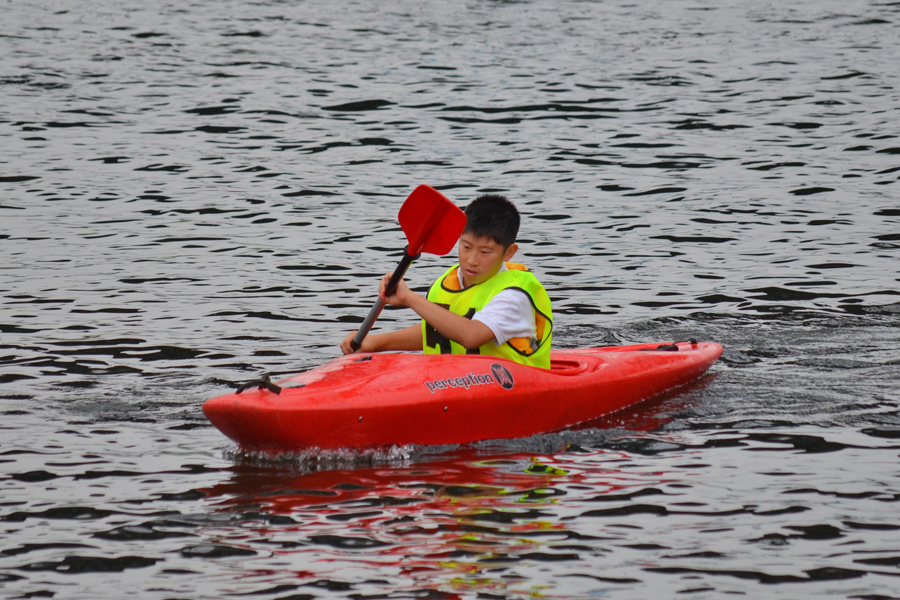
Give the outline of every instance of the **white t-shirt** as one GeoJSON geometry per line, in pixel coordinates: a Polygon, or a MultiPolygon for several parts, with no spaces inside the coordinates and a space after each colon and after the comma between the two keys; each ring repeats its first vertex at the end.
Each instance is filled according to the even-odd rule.
{"type": "MultiPolygon", "coordinates": [[[[472,318],[483,323],[491,329],[495,337],[494,341],[497,345],[501,345],[510,339],[519,337],[536,338],[535,313],[528,295],[520,290],[514,289],[506,289],[496,294],[484,307],[481,311],[475,313],[472,318]]],[[[461,288],[465,287],[463,283],[462,269],[458,269],[458,277],[461,288]]],[[[504,262],[499,272],[508,270],[504,262]]]]}

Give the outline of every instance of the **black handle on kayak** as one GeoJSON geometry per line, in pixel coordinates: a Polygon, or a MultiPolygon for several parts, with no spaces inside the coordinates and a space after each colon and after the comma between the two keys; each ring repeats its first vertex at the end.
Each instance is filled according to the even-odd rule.
{"type": "MultiPolygon", "coordinates": [[[[379,298],[370,311],[351,342],[351,348],[353,352],[357,351],[386,304],[379,298]]],[[[385,291],[386,298],[393,295],[399,282],[403,277],[413,261],[419,258],[421,254],[410,255],[408,245],[404,250],[404,255],[389,281],[385,291]]]]}

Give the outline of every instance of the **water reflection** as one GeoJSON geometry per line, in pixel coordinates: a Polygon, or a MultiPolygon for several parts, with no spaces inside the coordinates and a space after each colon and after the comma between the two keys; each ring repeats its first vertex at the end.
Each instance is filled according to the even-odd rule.
{"type": "Polygon", "coordinates": [[[396,572],[405,591],[482,592],[522,592],[518,568],[545,563],[579,563],[581,553],[594,553],[598,544],[624,538],[613,530],[587,536],[561,522],[554,505],[572,489],[601,495],[620,502],[647,495],[664,493],[653,487],[667,481],[664,473],[645,478],[615,467],[626,455],[616,452],[592,453],[585,462],[566,464],[553,456],[551,466],[532,454],[509,452],[497,456],[465,448],[430,462],[406,466],[326,470],[294,476],[276,472],[260,472],[257,466],[236,473],[229,481],[204,491],[218,510],[256,524],[248,527],[283,561],[305,565],[309,577],[331,576],[360,562],[396,572]],[[596,463],[586,470],[585,463],[596,463]]]}

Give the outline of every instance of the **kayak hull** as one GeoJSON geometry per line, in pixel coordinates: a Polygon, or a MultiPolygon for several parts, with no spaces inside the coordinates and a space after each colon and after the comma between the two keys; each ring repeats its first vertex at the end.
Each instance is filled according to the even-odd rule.
{"type": "Polygon", "coordinates": [[[560,430],[620,410],[688,383],[705,373],[723,352],[719,344],[679,342],[676,351],[656,349],[660,344],[552,351],[551,370],[530,367],[494,357],[471,355],[432,355],[392,353],[346,355],[314,369],[279,381],[280,395],[264,388],[219,396],[204,403],[203,412],[213,425],[244,449],[271,452],[287,452],[316,447],[325,449],[394,445],[462,444],[486,439],[515,438],[560,430]]]}

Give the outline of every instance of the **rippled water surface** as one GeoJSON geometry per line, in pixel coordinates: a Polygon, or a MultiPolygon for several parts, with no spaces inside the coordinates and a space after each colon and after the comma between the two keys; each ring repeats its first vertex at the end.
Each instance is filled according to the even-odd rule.
{"type": "MultiPolygon", "coordinates": [[[[900,192],[900,3],[892,1],[442,2],[12,2],[0,6],[0,594],[12,598],[506,598],[833,597],[878,600],[900,597],[900,192]],[[204,420],[199,405],[244,380],[305,370],[337,355],[337,343],[367,313],[379,275],[393,268],[405,242],[395,215],[409,191],[428,182],[462,206],[483,191],[505,192],[523,211],[520,258],[537,273],[553,297],[557,346],[574,347],[697,337],[722,343],[727,350],[710,375],[686,389],[568,432],[461,447],[411,447],[325,454],[309,451],[277,459],[241,453],[204,420]]],[[[423,257],[408,274],[410,285],[422,292],[453,258],[423,257]]],[[[414,323],[408,312],[388,310],[378,324],[394,328],[414,323]]]]}

